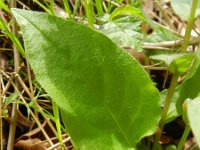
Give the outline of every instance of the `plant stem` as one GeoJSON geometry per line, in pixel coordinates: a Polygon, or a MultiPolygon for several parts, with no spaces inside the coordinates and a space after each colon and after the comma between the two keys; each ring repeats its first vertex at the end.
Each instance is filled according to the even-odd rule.
{"type": "MultiPolygon", "coordinates": [[[[12,108],[11,121],[10,123],[9,134],[7,148],[7,150],[13,150],[14,146],[15,134],[16,130],[16,126],[18,118],[18,105],[17,103],[13,103],[12,108]]],[[[14,57],[14,67],[16,74],[19,70],[20,64],[20,59],[19,52],[14,44],[13,43],[14,57]]],[[[14,35],[17,35],[16,22],[14,16],[12,16],[12,22],[13,20],[12,27],[12,31],[14,35]]],[[[14,8],[16,7],[16,0],[12,0],[10,4],[11,7],[14,8]]],[[[15,83],[17,87],[19,86],[17,81],[16,79],[15,83]]]]}
{"type": "Polygon", "coordinates": [[[50,10],[52,14],[56,14],[54,12],[54,0],[51,0],[50,3],[50,10]]]}
{"type": "Polygon", "coordinates": [[[189,133],[190,133],[190,126],[188,125],[186,125],[183,135],[181,138],[181,139],[178,145],[177,150],[182,150],[185,142],[187,138],[189,133]]]}
{"type": "Polygon", "coordinates": [[[1,89],[2,81],[1,66],[2,66],[1,61],[1,51],[0,54],[0,109],[1,107],[0,114],[0,150],[3,150],[3,135],[2,137],[3,133],[3,129],[2,131],[3,124],[2,119],[2,107],[3,109],[2,104],[2,87],[1,89]]]}
{"type": "Polygon", "coordinates": [[[75,18],[75,16],[81,3],[81,0],[76,0],[75,3],[75,4],[72,17],[73,17],[73,21],[75,18]]]}
{"type": "Polygon", "coordinates": [[[198,2],[198,0],[193,0],[192,3],[191,12],[190,10],[190,15],[189,17],[187,26],[184,38],[184,41],[181,49],[182,49],[183,52],[186,52],[187,51],[187,47],[189,43],[190,39],[189,41],[191,33],[195,18],[195,14],[198,2]]]}
{"type": "Polygon", "coordinates": [[[159,125],[159,133],[157,134],[156,135],[153,146],[153,150],[157,150],[159,143],[159,142],[164,126],[167,115],[171,102],[176,86],[178,82],[178,79],[179,75],[177,74],[173,74],[173,75],[170,87],[169,87],[165,102],[162,113],[161,119],[159,125]]]}
{"type": "MultiPolygon", "coordinates": [[[[36,123],[40,129],[47,141],[49,142],[50,146],[54,145],[53,144],[53,143],[44,129],[42,125],[35,114],[33,112],[29,106],[26,102],[22,95],[20,94],[20,98],[25,105],[28,110],[36,123]]],[[[11,83],[13,87],[17,93],[20,93],[20,92],[15,84],[11,81],[11,83]]],[[[39,107],[38,105],[38,109],[42,109],[39,107]]],[[[7,148],[7,150],[11,150],[9,149],[7,148]]]]}

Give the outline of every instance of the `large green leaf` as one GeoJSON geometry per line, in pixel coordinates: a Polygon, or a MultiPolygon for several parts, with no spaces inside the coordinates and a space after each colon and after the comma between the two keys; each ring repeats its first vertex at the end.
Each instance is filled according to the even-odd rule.
{"type": "MultiPolygon", "coordinates": [[[[188,20],[190,16],[190,12],[192,4],[192,0],[171,0],[171,3],[172,7],[177,15],[183,19],[183,20],[188,21],[188,20]]],[[[196,18],[199,16],[200,16],[200,2],[199,0],[198,5],[196,11],[195,19],[196,18]]]]}
{"type": "Polygon", "coordinates": [[[136,16],[142,20],[145,20],[146,21],[142,11],[141,10],[141,9],[134,7],[130,5],[124,5],[126,6],[122,6],[117,8],[111,13],[110,17],[110,21],[111,21],[116,17],[120,15],[131,15],[136,16]]]}
{"type": "Polygon", "coordinates": [[[62,115],[66,128],[77,148],[77,149],[92,150],[129,150],[134,149],[135,145],[143,137],[154,133],[160,116],[160,104],[159,93],[152,83],[150,79],[137,61],[102,34],[95,31],[87,27],[46,14],[15,9],[12,10],[21,27],[23,34],[25,46],[28,57],[37,79],[47,92],[58,105],[62,111],[62,115]]]}

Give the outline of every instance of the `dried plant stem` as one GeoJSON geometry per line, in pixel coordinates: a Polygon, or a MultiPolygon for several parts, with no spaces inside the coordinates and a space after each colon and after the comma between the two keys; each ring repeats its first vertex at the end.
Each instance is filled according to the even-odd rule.
{"type": "MultiPolygon", "coordinates": [[[[42,132],[44,136],[52,147],[53,145],[53,143],[46,132],[41,124],[33,112],[29,107],[22,95],[20,95],[20,99],[24,102],[24,105],[28,108],[31,115],[40,129],[42,132]]],[[[16,92],[20,93],[20,92],[15,84],[11,81],[12,85],[14,88],[16,92]]]]}
{"type": "MultiPolygon", "coordinates": [[[[61,143],[56,143],[58,144],[55,144],[47,149],[48,150],[52,150],[61,145],[59,144],[61,143]]],[[[63,139],[63,143],[65,143],[69,141],[70,141],[70,137],[66,137],[68,138],[63,139]]]]}
{"type": "Polygon", "coordinates": [[[34,95],[33,86],[32,85],[31,72],[30,66],[26,55],[26,61],[27,67],[28,77],[29,87],[31,95],[34,95]]]}
{"type": "Polygon", "coordinates": [[[2,81],[1,66],[2,66],[1,63],[1,51],[0,53],[0,110],[1,108],[0,113],[0,150],[3,150],[3,133],[2,126],[3,128],[2,115],[2,107],[3,109],[2,102],[2,87],[1,89],[2,81]]]}
{"type": "MultiPolygon", "coordinates": [[[[25,91],[32,100],[34,99],[34,95],[32,95],[28,88],[23,81],[19,75],[17,73],[16,78],[21,86],[22,86],[25,91]]],[[[42,114],[42,115],[46,121],[49,126],[56,137],[59,137],[57,132],[51,122],[46,116],[42,114]]],[[[35,105],[39,108],[41,108],[39,104],[38,105],[37,101],[35,101],[35,105]]]]}
{"type": "MultiPolygon", "coordinates": [[[[13,103],[12,108],[11,120],[10,125],[9,134],[8,139],[7,150],[13,150],[15,137],[16,127],[18,116],[18,105],[17,103],[13,103]]],[[[13,45],[14,55],[14,66],[15,72],[18,72],[19,71],[20,61],[19,53],[15,45],[13,45]]],[[[12,27],[12,31],[15,36],[17,33],[16,26],[16,22],[14,16],[12,16],[12,20],[13,22],[12,27]]],[[[17,7],[16,6],[16,0],[12,0],[10,3],[10,6],[13,8],[17,7]]],[[[15,83],[17,87],[18,85],[17,81],[16,80],[15,83]]]]}
{"type": "Polygon", "coordinates": [[[159,1],[160,0],[154,0],[155,3],[160,10],[166,20],[168,25],[169,25],[171,29],[176,30],[176,29],[173,24],[172,24],[170,19],[166,12],[166,10],[164,10],[162,6],[159,1]]]}

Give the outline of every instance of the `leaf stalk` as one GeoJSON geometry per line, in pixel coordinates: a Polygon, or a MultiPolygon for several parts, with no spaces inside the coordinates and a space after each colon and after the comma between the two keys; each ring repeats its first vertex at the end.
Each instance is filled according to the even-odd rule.
{"type": "Polygon", "coordinates": [[[185,142],[187,138],[189,133],[190,133],[190,126],[188,125],[186,125],[183,135],[181,138],[181,139],[178,145],[177,150],[182,150],[185,142]]]}
{"type": "Polygon", "coordinates": [[[173,96],[175,91],[176,86],[178,82],[178,79],[179,75],[175,73],[174,75],[173,73],[173,75],[170,87],[169,87],[165,102],[162,113],[161,118],[159,125],[159,132],[156,136],[154,141],[153,150],[157,150],[158,149],[158,145],[164,126],[167,115],[172,99],[173,96]]]}

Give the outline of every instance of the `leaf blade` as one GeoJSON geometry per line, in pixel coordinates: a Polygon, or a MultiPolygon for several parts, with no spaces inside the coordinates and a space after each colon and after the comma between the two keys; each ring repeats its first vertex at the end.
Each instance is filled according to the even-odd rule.
{"type": "Polygon", "coordinates": [[[70,134],[78,149],[112,149],[122,150],[127,149],[132,149],[141,138],[154,132],[156,128],[160,115],[159,93],[153,85],[145,72],[140,66],[137,61],[133,59],[130,55],[119,48],[105,36],[93,30],[78,24],[45,14],[14,9],[13,12],[23,32],[24,40],[27,53],[29,60],[38,80],[48,93],[56,102],[62,110],[62,116],[65,123],[66,127],[70,134]],[[148,112],[145,117],[141,111],[148,112]],[[136,77],[140,77],[139,81],[136,77]],[[138,124],[140,128],[138,131],[138,124]]]}
{"type": "Polygon", "coordinates": [[[196,98],[192,100],[188,99],[190,100],[187,100],[187,115],[189,122],[190,125],[194,135],[197,142],[198,146],[200,146],[200,130],[199,128],[200,122],[199,118],[200,120],[200,108],[199,110],[200,104],[200,97],[196,97],[196,98]]]}

